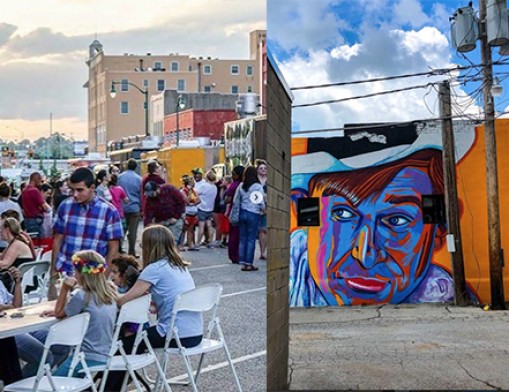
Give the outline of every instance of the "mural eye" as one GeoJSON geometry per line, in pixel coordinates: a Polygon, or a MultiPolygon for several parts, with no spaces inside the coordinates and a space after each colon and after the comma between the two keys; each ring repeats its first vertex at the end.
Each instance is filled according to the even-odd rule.
{"type": "Polygon", "coordinates": [[[348,209],[346,208],[337,208],[332,211],[332,220],[337,221],[344,221],[352,219],[354,217],[354,213],[348,209]]]}
{"type": "Polygon", "coordinates": [[[410,223],[410,219],[404,216],[399,215],[397,216],[392,216],[384,218],[383,221],[387,224],[391,226],[402,226],[407,224],[410,223]]]}

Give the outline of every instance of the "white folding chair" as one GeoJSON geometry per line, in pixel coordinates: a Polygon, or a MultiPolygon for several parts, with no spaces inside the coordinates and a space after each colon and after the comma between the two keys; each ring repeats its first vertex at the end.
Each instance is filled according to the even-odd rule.
{"type": "MultiPolygon", "coordinates": [[[[165,374],[167,368],[170,355],[176,355],[181,356],[185,364],[188,375],[188,382],[169,382],[177,384],[191,384],[194,392],[198,391],[196,383],[202,367],[205,354],[220,349],[224,349],[229,364],[235,380],[237,391],[242,392],[240,382],[236,372],[228,349],[224,337],[217,314],[217,309],[223,288],[220,284],[211,284],[195,288],[179,295],[175,301],[164,349],[163,358],[163,368],[165,374]],[[190,312],[199,312],[204,313],[210,311],[210,319],[207,330],[200,344],[191,348],[182,347],[176,322],[178,312],[190,312]],[[189,356],[200,355],[198,366],[194,377],[189,356]],[[175,339],[178,348],[170,348],[169,345],[172,339],[175,339]]],[[[166,384],[170,381],[166,379],[166,384]]]]}
{"type": "Polygon", "coordinates": [[[96,388],[87,365],[85,361],[83,352],[81,352],[81,345],[89,324],[90,317],[89,313],[81,313],[81,314],[65,319],[53,325],[50,329],[44,346],[44,350],[36,376],[24,379],[8,385],[3,389],[7,392],[22,392],[33,391],[44,392],[67,391],[83,391],[90,388],[95,392],[97,392],[96,388]],[[74,351],[70,368],[67,377],[52,376],[50,365],[45,362],[51,346],[56,344],[74,347],[74,351]],[[77,364],[81,364],[85,373],[85,378],[79,378],[71,377],[77,364]]]}
{"type": "Polygon", "coordinates": [[[38,261],[27,262],[22,264],[18,267],[22,275],[22,291],[24,294],[26,286],[33,285],[33,280],[35,276],[37,279],[37,289],[29,293],[27,297],[32,298],[37,298],[40,302],[46,298],[48,281],[49,281],[51,261],[49,260],[36,260],[38,261]]]}
{"type": "MultiPolygon", "coordinates": [[[[159,377],[165,378],[161,365],[159,363],[145,331],[143,331],[143,325],[149,320],[150,295],[145,295],[126,303],[121,307],[114,331],[113,341],[108,360],[104,366],[96,366],[90,367],[90,372],[103,372],[101,383],[99,389],[100,392],[104,391],[108,374],[111,371],[126,371],[121,391],[126,390],[129,375],[134,383],[137,391],[143,391],[135,371],[141,369],[155,363],[159,377]],[[122,325],[127,322],[139,324],[132,352],[128,354],[125,351],[122,343],[120,334],[122,325]],[[149,353],[135,354],[137,348],[143,340],[149,353]],[[114,355],[119,351],[121,355],[114,355]]],[[[166,391],[171,392],[170,386],[166,383],[166,391]]]]}

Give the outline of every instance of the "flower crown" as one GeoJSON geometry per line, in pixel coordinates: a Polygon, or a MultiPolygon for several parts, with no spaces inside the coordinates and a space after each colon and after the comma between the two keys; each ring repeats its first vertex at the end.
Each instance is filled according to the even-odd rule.
{"type": "Polygon", "coordinates": [[[79,256],[75,255],[72,258],[72,262],[74,266],[80,273],[93,274],[104,273],[106,270],[104,262],[93,261],[91,260],[85,260],[79,256]]]}

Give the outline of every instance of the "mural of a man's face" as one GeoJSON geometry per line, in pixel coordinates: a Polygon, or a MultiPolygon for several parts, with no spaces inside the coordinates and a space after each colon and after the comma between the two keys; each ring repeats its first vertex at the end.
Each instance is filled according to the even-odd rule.
{"type": "Polygon", "coordinates": [[[347,195],[333,194],[325,197],[319,192],[309,195],[321,198],[321,216],[320,241],[309,242],[310,261],[316,254],[316,263],[310,263],[311,275],[329,304],[341,304],[354,305],[392,302],[397,303],[402,301],[419,285],[429,266],[435,238],[436,226],[423,223],[421,204],[421,196],[433,194],[433,187],[426,170],[422,168],[407,167],[400,170],[381,191],[359,200],[354,200],[347,195]]]}

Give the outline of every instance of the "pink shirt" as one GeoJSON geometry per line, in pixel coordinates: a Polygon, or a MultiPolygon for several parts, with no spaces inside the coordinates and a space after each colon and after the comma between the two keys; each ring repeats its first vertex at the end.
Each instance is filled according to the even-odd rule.
{"type": "Polygon", "coordinates": [[[109,188],[112,198],[112,203],[118,211],[121,219],[125,218],[124,217],[124,213],[122,204],[122,200],[124,200],[127,196],[123,188],[122,187],[117,185],[118,186],[112,186],[109,188]]]}

